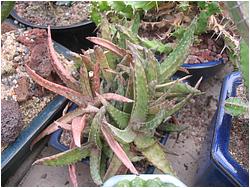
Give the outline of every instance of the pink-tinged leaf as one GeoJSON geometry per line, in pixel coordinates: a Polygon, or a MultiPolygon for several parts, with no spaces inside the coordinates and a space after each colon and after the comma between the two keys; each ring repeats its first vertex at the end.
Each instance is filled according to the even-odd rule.
{"type": "MultiPolygon", "coordinates": [[[[70,123],[75,117],[80,116],[86,113],[95,113],[99,111],[99,109],[93,106],[89,105],[88,104],[87,108],[78,108],[75,110],[66,114],[67,115],[63,116],[56,121],[62,123],[66,124],[70,123]]],[[[59,129],[58,125],[54,122],[46,128],[33,140],[31,144],[30,149],[40,140],[46,136],[54,132],[59,129]]]]}
{"type": "MultiPolygon", "coordinates": [[[[68,169],[70,178],[72,183],[74,187],[78,187],[77,175],[75,174],[77,174],[76,171],[76,165],[74,164],[70,164],[69,166],[68,164],[68,169]]],[[[72,149],[76,147],[76,146],[73,140],[72,140],[70,144],[70,149],[72,149]]]]}
{"type": "Polygon", "coordinates": [[[80,86],[76,79],[73,78],[73,77],[68,70],[64,68],[64,66],[60,63],[55,51],[53,45],[52,41],[51,36],[50,26],[48,26],[48,45],[50,54],[52,59],[51,63],[53,67],[56,71],[58,75],[68,87],[77,91],[81,90],[80,89],[80,86]]]}
{"type": "Polygon", "coordinates": [[[100,102],[105,106],[108,104],[107,100],[104,98],[102,98],[104,97],[96,92],[95,94],[100,102]]]}
{"type": "Polygon", "coordinates": [[[100,93],[100,67],[99,63],[96,63],[94,66],[92,81],[91,87],[92,86],[93,93],[100,93]]]}
{"type": "Polygon", "coordinates": [[[74,187],[78,187],[78,185],[76,173],[76,165],[74,164],[70,165],[68,165],[68,169],[70,178],[72,183],[74,187]]]}
{"type": "Polygon", "coordinates": [[[94,64],[92,63],[90,58],[86,55],[80,55],[82,59],[82,60],[86,67],[88,71],[94,70],[93,69],[94,64]]]}
{"type": "Polygon", "coordinates": [[[138,173],[134,166],[122,148],[119,144],[113,137],[111,133],[109,132],[108,128],[104,125],[102,125],[101,128],[101,130],[108,144],[112,150],[116,155],[129,170],[134,174],[138,175],[138,173]]]}
{"type": "Polygon", "coordinates": [[[57,128],[62,128],[62,129],[71,131],[72,129],[70,124],[58,122],[56,120],[54,123],[59,127],[57,128]]]}
{"type": "Polygon", "coordinates": [[[105,93],[101,95],[103,96],[102,97],[107,100],[113,100],[121,102],[130,103],[134,102],[135,101],[128,98],[118,94],[112,93],[105,93]]]}
{"type": "Polygon", "coordinates": [[[49,81],[43,78],[37,74],[28,66],[25,64],[26,71],[33,80],[43,87],[49,90],[65,97],[77,104],[77,105],[85,107],[88,104],[86,103],[91,101],[90,97],[84,96],[82,94],[71,89],[49,81]]]}
{"type": "Polygon", "coordinates": [[[86,115],[82,115],[84,116],[81,118],[74,118],[72,121],[72,133],[75,145],[78,147],[81,147],[81,134],[84,129],[86,125],[86,115]]]}
{"type": "Polygon", "coordinates": [[[118,75],[119,73],[111,69],[107,68],[104,68],[106,69],[102,69],[106,72],[112,73],[118,75]]]}
{"type": "Polygon", "coordinates": [[[127,56],[127,54],[126,50],[125,50],[121,48],[109,41],[101,38],[95,37],[86,37],[87,39],[96,44],[108,49],[109,50],[118,55],[122,57],[124,57],[126,54],[127,56]]]}
{"type": "Polygon", "coordinates": [[[189,69],[187,69],[183,67],[179,67],[178,70],[187,74],[190,74],[188,70],[189,69]]]}

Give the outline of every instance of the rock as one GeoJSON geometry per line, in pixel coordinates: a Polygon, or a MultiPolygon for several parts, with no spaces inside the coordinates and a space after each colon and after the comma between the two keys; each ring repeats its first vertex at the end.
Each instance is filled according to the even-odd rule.
{"type": "Polygon", "coordinates": [[[9,61],[8,62],[3,60],[2,58],[1,61],[2,59],[1,64],[1,75],[7,74],[5,75],[7,75],[15,73],[16,70],[14,66],[14,63],[9,61]]]}
{"type": "Polygon", "coordinates": [[[50,77],[51,73],[53,70],[53,68],[50,62],[50,58],[48,50],[47,44],[43,43],[41,44],[37,44],[31,51],[31,55],[29,59],[28,66],[29,64],[30,68],[36,71],[36,73],[45,78],[46,78],[50,77]]]}
{"type": "Polygon", "coordinates": [[[12,30],[17,30],[17,26],[10,23],[6,21],[4,21],[1,25],[1,34],[3,34],[7,32],[14,31],[12,30]]]}
{"type": "Polygon", "coordinates": [[[18,103],[14,101],[10,100],[1,100],[1,144],[3,145],[7,145],[14,141],[18,136],[23,126],[22,117],[21,111],[20,111],[18,103]]]}
{"type": "Polygon", "coordinates": [[[18,37],[17,40],[24,45],[27,46],[30,50],[34,48],[34,46],[39,45],[37,44],[47,43],[47,33],[45,29],[31,29],[33,30],[28,30],[25,34],[18,37]],[[28,36],[30,37],[27,37],[28,36]]]}
{"type": "Polygon", "coordinates": [[[17,97],[18,98],[16,98],[18,102],[23,102],[27,100],[28,100],[28,99],[30,96],[29,86],[29,82],[28,77],[21,77],[17,82],[18,85],[17,88],[14,88],[14,91],[17,97]]]}

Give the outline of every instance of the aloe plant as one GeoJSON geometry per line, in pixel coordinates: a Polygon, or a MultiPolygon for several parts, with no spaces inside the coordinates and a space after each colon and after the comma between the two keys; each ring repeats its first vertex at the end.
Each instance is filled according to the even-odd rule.
{"type": "Polygon", "coordinates": [[[80,75],[80,79],[76,80],[72,75],[70,71],[61,64],[53,47],[51,37],[50,28],[48,28],[48,42],[53,66],[66,86],[59,85],[46,80],[38,75],[25,64],[27,72],[34,81],[47,89],[64,96],[78,105],[78,108],[72,112],[66,114],[46,128],[37,138],[33,140],[31,147],[43,137],[52,133],[60,128],[71,130],[73,139],[70,150],[48,157],[35,161],[34,164],[42,164],[53,166],[69,165],[69,172],[73,185],[77,186],[74,163],[86,157],[90,157],[90,173],[94,182],[98,185],[102,184],[104,180],[116,174],[126,167],[132,174],[139,174],[132,163],[144,159],[145,159],[163,172],[166,173],[174,174],[165,152],[155,135],[157,128],[161,125],[164,120],[168,118],[184,106],[192,96],[202,94],[198,89],[201,80],[193,87],[181,82],[185,78],[174,81],[171,81],[171,77],[183,62],[188,54],[188,49],[192,43],[195,29],[196,29],[197,19],[194,19],[177,46],[163,63],[159,64],[152,51],[142,46],[126,41],[126,48],[121,48],[109,41],[98,37],[88,37],[87,39],[96,44],[94,48],[87,51],[84,51],[82,55],[75,54],[75,63],[80,75]],[[81,136],[83,132],[89,138],[86,143],[81,143],[81,136]],[[105,158],[109,162],[107,167],[105,167],[105,158]]]}

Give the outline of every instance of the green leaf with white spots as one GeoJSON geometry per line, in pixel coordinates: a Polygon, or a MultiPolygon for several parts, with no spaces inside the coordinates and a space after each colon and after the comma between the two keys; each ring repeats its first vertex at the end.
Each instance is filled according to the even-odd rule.
{"type": "Polygon", "coordinates": [[[243,115],[247,113],[248,113],[248,104],[247,104],[240,98],[235,97],[231,97],[227,99],[226,98],[225,105],[225,111],[233,116],[238,116],[243,115]]]}

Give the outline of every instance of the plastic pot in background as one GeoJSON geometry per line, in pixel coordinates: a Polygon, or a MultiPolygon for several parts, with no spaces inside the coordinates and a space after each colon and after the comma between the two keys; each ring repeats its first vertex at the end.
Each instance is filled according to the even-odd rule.
{"type": "Polygon", "coordinates": [[[170,183],[175,185],[177,187],[186,187],[186,185],[180,181],[180,180],[175,177],[171,175],[165,174],[155,174],[151,175],[147,174],[140,174],[139,176],[133,175],[120,175],[114,176],[110,178],[105,182],[104,183],[103,187],[113,187],[120,181],[124,180],[128,180],[130,181],[138,177],[144,180],[150,180],[155,178],[159,178],[162,182],[166,183],[170,183]]]}
{"type": "MultiPolygon", "coordinates": [[[[201,78],[199,77],[203,77],[203,80],[205,80],[215,75],[215,73],[219,71],[225,64],[223,58],[220,58],[222,59],[211,61],[205,62],[198,64],[184,64],[180,67],[182,67],[188,70],[188,72],[193,76],[189,78],[189,81],[191,85],[195,85],[195,83],[201,78]]],[[[177,71],[176,75],[180,77],[182,77],[187,75],[188,74],[180,71],[177,71]]]]}
{"type": "Polygon", "coordinates": [[[15,141],[6,148],[1,154],[1,177],[2,187],[8,179],[16,170],[20,165],[32,152],[30,149],[30,145],[33,139],[47,126],[55,119],[58,118],[66,104],[67,99],[61,96],[56,96],[52,101],[48,103],[46,107],[34,118],[31,122],[20,134],[15,141]]]}
{"type": "Polygon", "coordinates": [[[213,138],[209,162],[204,172],[196,183],[196,186],[242,186],[249,187],[249,173],[239,165],[239,164],[231,155],[228,150],[230,139],[230,130],[232,123],[232,116],[226,113],[224,107],[225,101],[228,97],[232,97],[236,96],[236,89],[241,82],[242,78],[240,72],[233,72],[225,77],[221,90],[219,100],[218,107],[212,122],[213,128],[213,138]]]}
{"type": "MultiPolygon", "coordinates": [[[[67,26],[51,26],[51,29],[52,39],[66,47],[72,51],[79,53],[81,52],[81,48],[85,50],[93,46],[93,43],[92,43],[86,39],[84,39],[88,36],[96,36],[96,26],[92,21],[88,20],[79,23],[67,26]]],[[[19,16],[17,14],[15,10],[11,11],[11,16],[16,20],[24,25],[24,26],[34,28],[47,29],[47,26],[43,26],[37,25],[25,20],[19,16]]]]}

